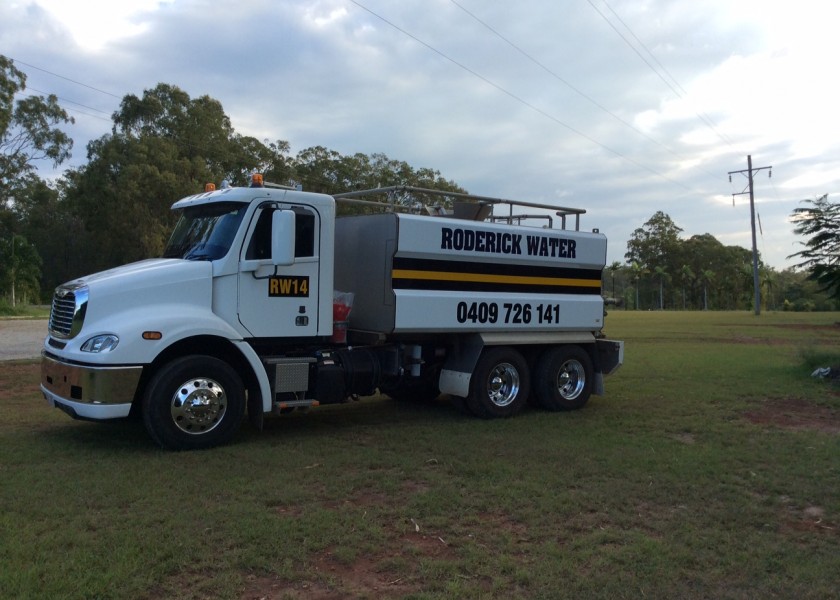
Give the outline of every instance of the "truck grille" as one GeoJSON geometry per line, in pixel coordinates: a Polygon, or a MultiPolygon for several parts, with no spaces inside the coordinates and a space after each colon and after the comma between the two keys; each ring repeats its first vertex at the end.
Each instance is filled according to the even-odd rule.
{"type": "Polygon", "coordinates": [[[49,323],[49,331],[52,336],[62,339],[68,339],[77,335],[83,325],[88,299],[88,290],[87,286],[69,287],[62,286],[57,288],[53,299],[49,323]]]}

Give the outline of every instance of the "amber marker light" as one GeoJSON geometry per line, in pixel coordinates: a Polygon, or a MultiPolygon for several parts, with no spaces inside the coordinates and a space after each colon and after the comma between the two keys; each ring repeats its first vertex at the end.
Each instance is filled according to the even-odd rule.
{"type": "Polygon", "coordinates": [[[216,190],[216,187],[214,183],[206,183],[205,186],[205,192],[212,192],[216,190]]]}
{"type": "Polygon", "coordinates": [[[145,340],[158,340],[162,339],[162,333],[157,331],[146,331],[142,333],[142,338],[145,340]]]}

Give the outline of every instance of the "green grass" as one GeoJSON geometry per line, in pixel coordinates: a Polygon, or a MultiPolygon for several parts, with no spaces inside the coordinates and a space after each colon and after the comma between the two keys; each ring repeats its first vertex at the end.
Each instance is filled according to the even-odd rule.
{"type": "Polygon", "coordinates": [[[38,367],[33,363],[0,363],[0,449],[0,597],[31,598],[636,598],[822,598],[836,596],[840,554],[840,388],[809,377],[814,361],[840,365],[840,314],[611,312],[606,321],[609,336],[626,341],[625,366],[607,380],[607,396],[594,398],[579,412],[552,414],[531,410],[512,420],[484,421],[462,416],[446,402],[403,404],[372,398],[349,406],[327,407],[273,421],[259,434],[245,425],[232,445],[204,452],[168,453],[154,449],[139,423],[78,423],[47,407],[37,391],[38,367]]]}
{"type": "Polygon", "coordinates": [[[44,319],[49,317],[50,305],[19,305],[12,307],[5,299],[0,299],[0,318],[9,317],[23,318],[44,319]]]}

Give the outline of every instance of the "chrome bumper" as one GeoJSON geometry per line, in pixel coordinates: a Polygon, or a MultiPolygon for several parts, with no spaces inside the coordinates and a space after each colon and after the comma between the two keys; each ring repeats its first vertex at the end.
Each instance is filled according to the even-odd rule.
{"type": "Polygon", "coordinates": [[[99,420],[124,417],[128,416],[142,371],[142,366],[130,366],[108,367],[67,363],[59,360],[42,352],[41,371],[41,389],[48,402],[53,406],[63,410],[75,418],[99,420]]]}

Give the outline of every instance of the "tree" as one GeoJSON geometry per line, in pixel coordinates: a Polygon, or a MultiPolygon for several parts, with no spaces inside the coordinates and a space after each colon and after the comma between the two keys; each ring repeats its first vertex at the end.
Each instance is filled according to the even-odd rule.
{"type": "Polygon", "coordinates": [[[34,246],[27,241],[24,236],[13,234],[0,242],[0,279],[4,288],[9,290],[10,305],[15,308],[18,296],[38,298],[39,293],[39,281],[41,260],[34,246]]]}
{"type": "MultiPolygon", "coordinates": [[[[347,156],[321,146],[317,146],[301,150],[294,160],[296,178],[306,190],[332,194],[354,190],[369,189],[381,187],[402,186],[418,187],[457,192],[466,191],[453,182],[443,178],[439,171],[428,168],[415,169],[405,162],[390,159],[384,154],[374,154],[370,156],[358,153],[351,156],[347,156]]],[[[408,197],[399,199],[408,203],[408,197]]]]}
{"type": "Polygon", "coordinates": [[[657,265],[670,270],[675,270],[669,262],[675,259],[680,242],[679,235],[683,230],[674,223],[668,215],[661,211],[657,211],[642,227],[635,230],[627,244],[627,252],[625,256],[628,263],[636,262],[652,271],[657,265]]]}
{"type": "Polygon", "coordinates": [[[715,276],[714,271],[708,269],[701,271],[701,278],[703,282],[703,309],[708,311],[708,288],[715,276]]]}
{"type": "MultiPolygon", "coordinates": [[[[678,272],[681,264],[680,256],[681,242],[679,235],[682,229],[675,224],[668,215],[661,211],[657,211],[643,226],[635,230],[627,244],[627,251],[625,255],[628,264],[638,263],[645,272],[653,274],[659,271],[666,274],[678,272]]],[[[664,284],[665,276],[660,276],[658,280],[659,284],[659,307],[664,308],[664,284]]],[[[651,288],[651,296],[655,293],[651,288]]]]}
{"type": "Polygon", "coordinates": [[[0,200],[7,208],[21,181],[36,169],[35,162],[42,160],[50,160],[55,168],[69,157],[73,141],[58,126],[75,122],[59,105],[56,96],[28,96],[15,101],[14,96],[26,90],[26,75],[15,67],[12,60],[0,54],[0,200]]]}
{"type": "Polygon", "coordinates": [[[131,136],[117,134],[92,141],[87,147],[91,161],[83,168],[67,173],[66,201],[70,204],[72,214],[80,218],[85,227],[83,245],[97,250],[88,255],[82,272],[92,272],[161,254],[174,222],[171,205],[174,200],[201,190],[205,182],[214,180],[200,157],[193,160],[179,154],[179,146],[175,141],[153,135],[131,136]]]}
{"type": "Polygon", "coordinates": [[[763,296],[765,300],[765,308],[768,310],[775,310],[775,302],[773,296],[773,292],[775,281],[775,273],[773,269],[763,264],[760,267],[760,281],[761,287],[765,292],[763,296]]]}
{"type": "Polygon", "coordinates": [[[26,75],[15,67],[12,60],[0,54],[0,253],[2,257],[0,264],[0,283],[9,294],[12,305],[16,304],[18,296],[37,298],[42,261],[36,249],[23,234],[32,208],[30,191],[43,182],[35,174],[38,161],[49,160],[55,168],[70,156],[73,141],[59,127],[73,121],[59,105],[56,96],[26,96],[16,101],[15,96],[26,91],[26,75]]]}
{"type": "Polygon", "coordinates": [[[670,281],[672,276],[666,271],[665,267],[658,266],[654,268],[654,272],[659,282],[659,309],[662,310],[664,309],[664,284],[666,280],[670,281]]]}
{"type": "Polygon", "coordinates": [[[615,292],[615,279],[616,273],[620,270],[622,265],[619,261],[614,261],[606,268],[610,271],[611,277],[612,297],[614,298],[616,297],[615,292]]]}
{"type": "Polygon", "coordinates": [[[90,255],[101,252],[98,246],[87,243],[84,225],[80,218],[72,213],[70,204],[62,199],[62,191],[66,184],[66,180],[59,180],[54,187],[36,178],[27,187],[18,193],[16,202],[21,220],[19,230],[36,248],[42,260],[40,284],[40,291],[45,294],[50,293],[57,286],[84,273],[90,255]]]}
{"type": "Polygon", "coordinates": [[[691,284],[695,278],[695,274],[689,265],[685,264],[680,268],[680,280],[682,284],[682,298],[683,310],[687,309],[686,308],[686,286],[691,284]]]}
{"type": "Polygon", "coordinates": [[[805,200],[811,206],[795,209],[791,215],[796,225],[794,231],[798,234],[811,237],[804,244],[804,249],[787,258],[798,257],[804,259],[795,267],[806,269],[811,279],[819,284],[821,290],[826,291],[833,300],[840,300],[840,204],[833,203],[828,200],[828,193],[813,200],[805,200]]]}
{"type": "Polygon", "coordinates": [[[631,276],[634,282],[635,292],[635,309],[638,310],[640,302],[639,301],[639,286],[642,276],[647,272],[638,262],[634,261],[630,264],[630,270],[631,276]]]}

